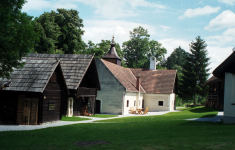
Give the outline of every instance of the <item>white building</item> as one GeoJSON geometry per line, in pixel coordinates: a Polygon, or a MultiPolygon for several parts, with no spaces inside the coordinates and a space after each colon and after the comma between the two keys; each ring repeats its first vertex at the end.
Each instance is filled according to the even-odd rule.
{"type": "Polygon", "coordinates": [[[101,90],[97,92],[96,109],[96,113],[129,114],[130,107],[139,108],[144,108],[149,107],[149,112],[160,111],[171,111],[175,109],[175,94],[177,94],[177,86],[178,82],[176,70],[156,70],[156,58],[152,57],[150,59],[150,69],[137,69],[127,68],[121,67],[121,60],[116,53],[114,39],[111,44],[110,51],[101,59],[96,59],[96,63],[100,82],[101,90]]]}

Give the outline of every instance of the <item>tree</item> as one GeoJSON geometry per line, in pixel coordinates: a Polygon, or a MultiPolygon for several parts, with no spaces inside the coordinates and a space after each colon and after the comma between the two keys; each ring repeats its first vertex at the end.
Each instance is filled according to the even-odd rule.
{"type": "Polygon", "coordinates": [[[210,58],[207,57],[207,48],[206,50],[207,45],[205,41],[200,38],[200,36],[197,36],[195,42],[192,41],[190,45],[190,51],[191,53],[186,57],[186,61],[183,67],[182,74],[182,80],[179,89],[181,89],[181,93],[179,93],[179,96],[184,99],[193,98],[194,102],[194,105],[196,105],[195,101],[196,95],[205,96],[207,93],[207,86],[203,86],[206,81],[209,75],[208,71],[210,70],[206,67],[208,67],[210,58]]]}
{"type": "Polygon", "coordinates": [[[144,27],[139,26],[139,27],[133,29],[133,32],[130,31],[130,35],[131,39],[130,40],[123,43],[123,47],[124,57],[126,60],[126,65],[131,68],[149,68],[150,62],[150,60],[149,60],[151,56],[155,56],[159,62],[160,61],[164,58],[164,53],[165,55],[167,51],[163,46],[162,48],[162,44],[154,40],[149,40],[150,35],[148,33],[147,29],[142,28],[144,27]]]}
{"type": "Polygon", "coordinates": [[[88,44],[84,43],[83,42],[83,46],[82,44],[83,48],[82,51],[79,51],[79,54],[94,54],[95,58],[102,58],[103,54],[103,49],[97,47],[96,44],[92,43],[92,41],[88,41],[88,44]]]}
{"type": "Polygon", "coordinates": [[[56,46],[58,46],[58,49],[62,49],[65,53],[66,54],[73,54],[75,51],[83,49],[82,48],[82,41],[81,37],[84,33],[84,31],[80,28],[84,27],[83,22],[83,21],[78,15],[78,11],[75,10],[57,9],[58,13],[53,13],[54,16],[55,14],[55,21],[59,26],[61,29],[61,34],[58,39],[58,43],[56,43],[56,46]]]}
{"type": "Polygon", "coordinates": [[[176,69],[175,66],[176,65],[182,67],[183,67],[183,66],[185,62],[185,60],[188,55],[188,53],[183,49],[179,46],[178,48],[174,49],[174,50],[171,55],[167,58],[166,63],[167,70],[168,69],[176,69]]]}
{"type": "Polygon", "coordinates": [[[57,12],[53,11],[49,12],[51,13],[46,12],[37,18],[35,18],[35,31],[39,31],[41,36],[40,40],[35,46],[35,50],[39,53],[64,53],[66,54],[81,53],[83,46],[84,48],[84,43],[81,38],[81,37],[84,33],[85,32],[81,29],[83,26],[83,20],[79,18],[78,13],[78,11],[74,10],[57,9],[57,12]]]}
{"type": "Polygon", "coordinates": [[[0,58],[0,77],[4,78],[8,78],[10,77],[10,73],[13,72],[14,68],[16,68],[23,67],[24,63],[21,61],[22,57],[26,56],[29,52],[33,50],[33,48],[36,38],[37,40],[37,35],[34,31],[34,27],[32,21],[32,17],[27,15],[26,13],[23,13],[19,10],[21,9],[23,4],[25,4],[26,0],[1,0],[0,3],[0,58]]]}
{"type": "Polygon", "coordinates": [[[39,53],[46,53],[50,54],[57,53],[55,52],[62,50],[60,49],[58,50],[57,46],[54,44],[58,43],[58,38],[61,34],[60,28],[56,22],[55,24],[55,19],[54,15],[50,15],[56,13],[53,11],[50,13],[46,12],[37,18],[35,18],[34,23],[35,31],[39,31],[40,37],[40,41],[38,41],[35,45],[34,50],[39,53]]]}

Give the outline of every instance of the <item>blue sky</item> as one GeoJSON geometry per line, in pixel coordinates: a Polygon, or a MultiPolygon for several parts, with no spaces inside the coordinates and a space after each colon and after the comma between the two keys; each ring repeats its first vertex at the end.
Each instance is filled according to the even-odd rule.
{"type": "Polygon", "coordinates": [[[234,9],[235,5],[235,0],[158,0],[160,1],[154,0],[28,0],[28,2],[24,5],[22,10],[32,16],[37,17],[45,12],[49,12],[58,8],[75,9],[79,11],[79,17],[83,19],[85,33],[82,37],[86,43],[89,39],[94,43],[99,43],[102,39],[107,40],[111,40],[113,33],[115,37],[115,41],[122,45],[123,42],[129,40],[129,31],[136,27],[141,26],[149,30],[150,38],[159,41],[167,50],[166,58],[171,54],[174,49],[180,46],[187,51],[189,51],[189,44],[197,36],[199,36],[206,41],[207,45],[208,55],[211,58],[210,63],[211,72],[232,53],[232,48],[235,47],[235,13],[234,9]]]}

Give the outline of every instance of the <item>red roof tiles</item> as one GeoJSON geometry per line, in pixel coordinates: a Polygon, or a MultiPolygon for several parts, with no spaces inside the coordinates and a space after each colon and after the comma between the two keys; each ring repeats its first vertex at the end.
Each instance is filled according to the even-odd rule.
{"type": "Polygon", "coordinates": [[[141,82],[141,84],[147,93],[159,93],[164,94],[173,93],[174,86],[175,84],[176,70],[158,70],[152,71],[154,70],[135,69],[131,68],[131,70],[136,77],[140,72],[141,82]]]}
{"type": "Polygon", "coordinates": [[[140,91],[145,93],[159,93],[164,94],[173,93],[174,86],[176,74],[176,70],[155,70],[157,71],[139,69],[125,68],[109,62],[104,60],[101,61],[105,64],[105,65],[113,74],[119,81],[127,90],[127,91],[138,92],[137,88],[136,87],[136,77],[138,76],[138,72],[140,72],[141,86],[140,91]]]}

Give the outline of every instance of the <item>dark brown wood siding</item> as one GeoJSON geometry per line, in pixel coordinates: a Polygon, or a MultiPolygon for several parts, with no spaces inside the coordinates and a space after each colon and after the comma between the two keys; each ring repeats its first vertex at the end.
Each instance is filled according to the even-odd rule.
{"type": "Polygon", "coordinates": [[[55,71],[47,84],[47,85],[43,93],[42,102],[42,119],[41,123],[44,123],[54,121],[58,121],[60,120],[62,115],[65,115],[65,111],[67,102],[67,94],[65,86],[65,84],[63,81],[63,79],[60,68],[58,66],[55,71]],[[55,104],[55,109],[53,110],[49,110],[49,104],[55,104]],[[65,104],[66,106],[64,106],[65,104]]]}
{"type": "Polygon", "coordinates": [[[42,123],[53,121],[57,121],[61,119],[60,113],[61,107],[61,88],[59,84],[57,78],[56,80],[57,74],[55,73],[54,72],[46,87],[43,93],[43,98],[42,119],[42,123]],[[53,110],[49,110],[49,104],[55,104],[55,109],[53,110]]]}
{"type": "Polygon", "coordinates": [[[8,91],[0,90],[0,121],[2,121],[7,123],[11,123],[15,124],[16,123],[16,119],[17,111],[18,101],[19,95],[24,95],[25,98],[40,98],[41,94],[42,93],[28,92],[10,91],[8,91]]]}

